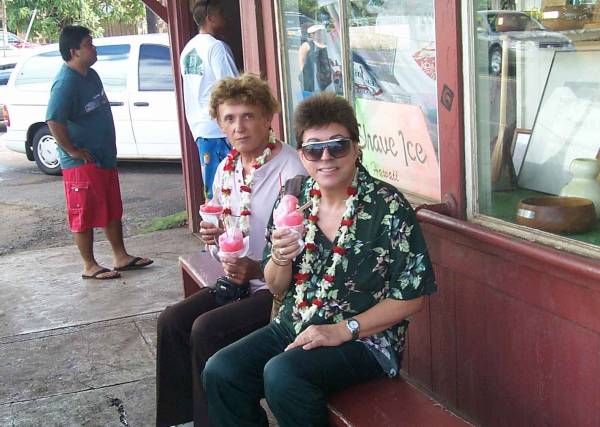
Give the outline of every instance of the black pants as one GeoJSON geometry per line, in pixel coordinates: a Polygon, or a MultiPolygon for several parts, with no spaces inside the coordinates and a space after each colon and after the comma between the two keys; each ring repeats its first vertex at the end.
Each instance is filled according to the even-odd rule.
{"type": "Polygon", "coordinates": [[[269,406],[281,427],[317,427],[328,426],[327,398],[333,393],[350,386],[385,376],[384,372],[371,352],[362,342],[352,341],[333,347],[321,347],[306,351],[300,347],[283,351],[293,338],[286,333],[280,325],[272,323],[216,353],[207,363],[202,378],[208,400],[210,421],[216,427],[268,427],[267,416],[258,401],[265,396],[269,406]]]}
{"type": "Polygon", "coordinates": [[[192,296],[165,309],[158,318],[157,331],[157,370],[156,377],[157,405],[156,426],[161,427],[193,421],[195,426],[208,426],[207,404],[201,381],[201,377],[206,361],[219,350],[269,323],[272,304],[272,296],[268,290],[260,290],[248,298],[222,306],[217,306],[213,295],[209,289],[203,289],[192,296]]]}

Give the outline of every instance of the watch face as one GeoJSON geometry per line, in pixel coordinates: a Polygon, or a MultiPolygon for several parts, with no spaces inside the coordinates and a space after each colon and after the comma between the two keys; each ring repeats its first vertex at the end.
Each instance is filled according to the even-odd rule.
{"type": "Polygon", "coordinates": [[[358,329],[359,326],[358,321],[354,320],[350,320],[349,322],[348,320],[348,327],[354,330],[358,329]]]}

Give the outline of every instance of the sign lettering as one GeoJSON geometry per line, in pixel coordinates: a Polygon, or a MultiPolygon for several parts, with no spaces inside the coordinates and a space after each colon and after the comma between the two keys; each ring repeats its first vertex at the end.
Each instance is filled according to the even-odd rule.
{"type": "Polygon", "coordinates": [[[356,104],[357,115],[360,125],[360,143],[363,153],[363,163],[372,175],[397,187],[401,190],[413,193],[438,201],[440,200],[439,165],[437,158],[436,150],[431,141],[424,116],[419,107],[405,104],[398,104],[376,101],[357,99],[356,104]]]}

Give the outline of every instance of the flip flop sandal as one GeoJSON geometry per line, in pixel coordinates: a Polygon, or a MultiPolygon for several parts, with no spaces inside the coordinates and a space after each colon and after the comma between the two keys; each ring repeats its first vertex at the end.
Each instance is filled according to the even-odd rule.
{"type": "Polygon", "coordinates": [[[153,260],[148,260],[144,262],[140,263],[138,262],[142,260],[142,258],[140,257],[134,257],[129,263],[124,266],[120,267],[114,267],[115,272],[116,271],[124,271],[135,270],[143,268],[153,263],[153,260]]]}
{"type": "Polygon", "coordinates": [[[96,280],[108,280],[120,278],[122,276],[118,273],[110,276],[103,277],[99,277],[99,275],[112,272],[113,271],[106,268],[102,268],[99,270],[91,275],[86,275],[82,274],[82,279],[89,280],[89,279],[96,280]]]}

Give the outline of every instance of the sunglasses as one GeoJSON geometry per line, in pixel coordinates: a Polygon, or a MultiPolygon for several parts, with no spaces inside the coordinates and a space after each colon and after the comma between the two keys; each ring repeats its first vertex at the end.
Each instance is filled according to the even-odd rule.
{"type": "Polygon", "coordinates": [[[352,143],[351,139],[345,138],[337,138],[331,140],[311,142],[302,145],[301,149],[304,156],[308,161],[317,161],[322,159],[323,154],[326,148],[331,157],[336,158],[341,158],[347,156],[350,152],[351,143],[352,143]]]}

